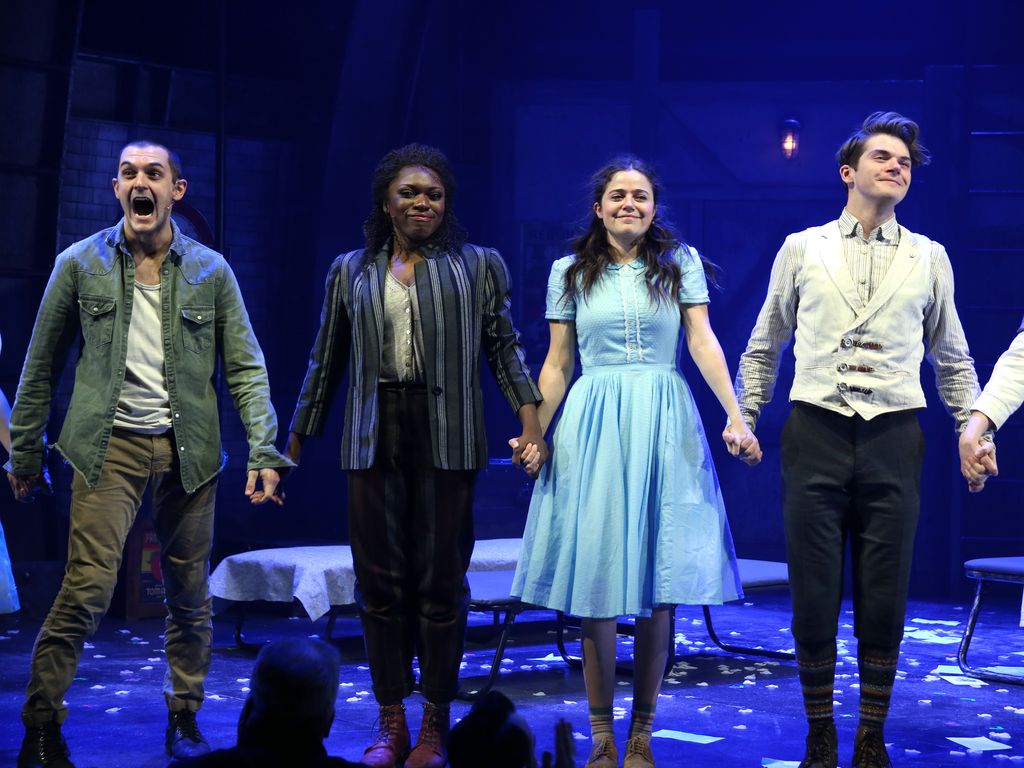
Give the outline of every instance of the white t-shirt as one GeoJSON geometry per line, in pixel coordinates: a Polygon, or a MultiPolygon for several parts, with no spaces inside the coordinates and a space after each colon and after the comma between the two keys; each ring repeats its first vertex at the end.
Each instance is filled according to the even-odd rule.
{"type": "Polygon", "coordinates": [[[115,427],[146,434],[161,434],[172,427],[168,393],[165,379],[163,342],[161,326],[161,285],[147,285],[136,282],[134,288],[134,303],[128,336],[125,375],[114,420],[115,427]]]}

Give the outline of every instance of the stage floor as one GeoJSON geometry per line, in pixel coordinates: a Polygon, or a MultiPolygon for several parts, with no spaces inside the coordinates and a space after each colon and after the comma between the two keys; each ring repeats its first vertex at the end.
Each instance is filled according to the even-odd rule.
{"type": "MultiPolygon", "coordinates": [[[[676,640],[679,660],[665,684],[658,707],[653,748],[659,766],[786,766],[802,758],[805,729],[795,664],[727,653],[711,645],[698,608],[682,607],[677,610],[676,640]]],[[[910,605],[897,685],[886,737],[895,766],[1019,765],[1024,759],[1024,686],[1002,685],[944,675],[943,665],[953,665],[968,606],[914,601],[910,605]],[[974,739],[979,752],[949,739],[974,739]]],[[[164,669],[160,620],[124,621],[109,617],[87,647],[74,685],[66,698],[71,711],[64,730],[77,767],[132,768],[164,766],[163,737],[166,716],[160,691],[164,669]]],[[[589,749],[586,701],[581,673],[562,662],[555,649],[552,614],[530,611],[519,617],[496,687],[510,696],[537,733],[538,750],[552,749],[552,725],[560,716],[570,720],[576,734],[580,767],[589,749]]],[[[343,656],[336,720],[327,743],[329,752],[357,761],[370,736],[376,713],[356,618],[341,618],[332,635],[343,656]]],[[[229,613],[216,619],[215,648],[200,725],[213,747],[231,746],[254,657],[251,651],[233,647],[233,622],[229,613]]],[[[14,765],[22,734],[19,713],[31,647],[40,620],[0,615],[0,765],[14,765]]],[[[785,592],[757,594],[742,603],[715,609],[715,626],[724,641],[784,649],[792,648],[785,592]]],[[[970,654],[975,664],[1024,667],[1024,630],[1017,626],[1021,593],[1007,588],[983,614],[970,654]]],[[[835,695],[841,766],[848,766],[857,716],[858,694],[852,615],[844,605],[835,695]]],[[[497,639],[486,632],[491,616],[474,613],[463,671],[464,688],[470,691],[484,682],[497,639]]],[[[323,635],[327,624],[263,611],[246,620],[247,639],[257,641],[297,635],[323,635]]],[[[618,741],[625,741],[631,693],[629,677],[620,677],[615,703],[618,741]]],[[[632,650],[629,638],[620,639],[620,656],[628,658],[632,650]]],[[[410,723],[418,726],[419,705],[410,699],[410,723]]],[[[452,718],[459,718],[470,705],[456,701],[452,718]]]]}

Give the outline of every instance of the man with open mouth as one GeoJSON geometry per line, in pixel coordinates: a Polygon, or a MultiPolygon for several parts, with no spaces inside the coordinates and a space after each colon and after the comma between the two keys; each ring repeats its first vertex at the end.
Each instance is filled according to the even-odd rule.
{"type": "Polygon", "coordinates": [[[274,448],[277,428],[263,356],[251,327],[235,277],[222,256],[180,233],[170,214],[188,188],[177,156],[162,145],[142,140],[123,147],[112,187],[124,213],[121,222],[72,245],[58,256],[38,312],[11,418],[12,452],[7,476],[17,499],[28,502],[47,485],[43,471],[44,433],[52,402],[52,382],[58,378],[70,348],[78,349],[74,389],[56,448],[73,468],[68,560],[61,589],[36,639],[22,718],[26,732],[17,763],[20,768],[73,766],[60,728],[68,713],[63,699],[74,678],[85,639],[94,632],[110,604],[125,541],[148,485],[152,490],[154,523],[159,537],[168,616],[165,633],[167,665],[164,693],[168,709],[165,749],[175,759],[210,751],[196,723],[209,665],[212,627],[208,580],[218,475],[223,465],[214,377],[218,360],[247,433],[249,450],[244,491],[253,503],[282,502],[277,490],[281,472],[292,464],[274,448]]]}

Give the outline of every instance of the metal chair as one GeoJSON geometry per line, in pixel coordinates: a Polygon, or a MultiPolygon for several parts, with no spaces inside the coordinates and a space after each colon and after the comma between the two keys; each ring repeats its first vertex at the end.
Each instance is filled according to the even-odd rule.
{"type": "Polygon", "coordinates": [[[958,651],[958,663],[962,671],[967,675],[994,682],[1024,685],[1024,675],[1019,675],[988,671],[984,668],[970,665],[967,660],[967,655],[980,612],[983,592],[987,583],[992,582],[1014,583],[1024,585],[1024,557],[995,557],[970,560],[964,563],[966,577],[978,580],[970,613],[958,651]]]}

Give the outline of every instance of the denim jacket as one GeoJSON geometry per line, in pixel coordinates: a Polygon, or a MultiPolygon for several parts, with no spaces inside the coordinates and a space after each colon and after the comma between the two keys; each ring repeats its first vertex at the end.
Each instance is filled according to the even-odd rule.
{"type": "MultiPolygon", "coordinates": [[[[53,389],[71,347],[78,345],[74,387],[63,427],[55,447],[92,488],[96,484],[106,453],[125,372],[127,341],[134,296],[135,265],[124,239],[123,222],[72,245],[59,255],[40,305],[18,389],[11,422],[13,473],[22,475],[40,472],[44,453],[44,432],[49,416],[53,389]]],[[[263,355],[253,332],[234,274],[222,256],[180,233],[172,221],[173,239],[161,269],[161,307],[166,383],[183,488],[190,494],[217,474],[223,465],[214,377],[218,355],[222,362],[225,381],[246,429],[249,446],[248,469],[292,466],[274,447],[277,427],[263,355]]]]}

